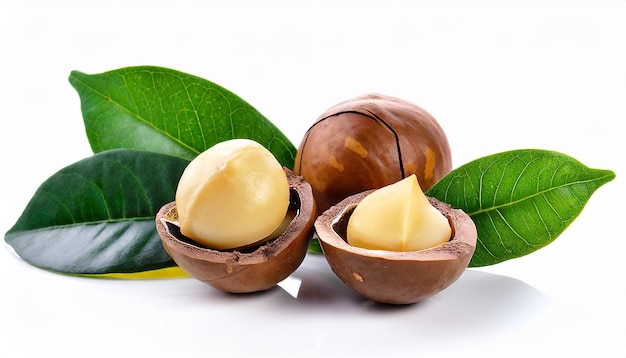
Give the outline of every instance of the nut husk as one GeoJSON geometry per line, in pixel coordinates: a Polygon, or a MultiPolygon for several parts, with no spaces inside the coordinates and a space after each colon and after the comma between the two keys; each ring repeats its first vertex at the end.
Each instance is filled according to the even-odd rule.
{"type": "Polygon", "coordinates": [[[295,159],[294,172],[304,177],[312,186],[319,214],[348,196],[367,190],[380,188],[398,181],[412,174],[416,175],[424,192],[450,171],[452,167],[451,151],[445,133],[434,117],[422,108],[405,100],[379,94],[367,94],[336,104],[325,111],[306,132],[300,145],[295,159]]]}
{"type": "Polygon", "coordinates": [[[176,224],[176,202],[168,203],[161,208],[156,217],[156,226],[165,249],[176,263],[191,276],[219,290],[232,293],[246,293],[266,290],[271,288],[294,272],[302,264],[312,237],[316,210],[310,185],[304,180],[285,167],[290,189],[290,201],[289,210],[295,210],[296,214],[284,232],[276,238],[248,250],[236,250],[224,251],[203,247],[182,235],[176,224]]]}
{"type": "Polygon", "coordinates": [[[436,199],[429,197],[431,204],[447,217],[452,229],[451,239],[443,244],[424,250],[409,252],[400,252],[380,250],[370,250],[352,246],[347,243],[346,234],[347,223],[353,210],[360,201],[374,190],[370,190],[347,198],[323,213],[315,222],[315,228],[324,254],[333,272],[349,287],[366,298],[382,303],[397,304],[409,304],[418,302],[435,294],[446,288],[458,279],[467,267],[476,247],[477,233],[475,225],[469,216],[461,210],[455,209],[436,199]]]}

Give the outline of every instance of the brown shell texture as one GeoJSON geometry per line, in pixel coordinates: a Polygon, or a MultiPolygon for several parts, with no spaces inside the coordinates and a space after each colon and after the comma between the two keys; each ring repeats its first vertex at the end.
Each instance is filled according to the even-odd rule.
{"type": "Polygon", "coordinates": [[[310,185],[300,177],[285,168],[291,191],[291,201],[289,210],[297,210],[296,214],[285,231],[278,237],[248,251],[222,251],[204,247],[183,236],[176,225],[176,203],[172,202],[163,206],[158,213],[156,219],[157,230],[168,253],[177,264],[191,276],[217,289],[232,293],[243,293],[267,290],[286,278],[300,266],[304,259],[312,236],[316,210],[310,185]]]}
{"type": "Polygon", "coordinates": [[[428,198],[432,205],[448,218],[453,230],[452,236],[449,241],[435,247],[419,251],[409,252],[397,252],[381,250],[369,250],[349,245],[346,240],[346,230],[349,217],[356,206],[370,191],[351,196],[325,212],[316,220],[315,227],[324,254],[333,272],[349,287],[366,298],[382,303],[399,304],[409,304],[418,302],[435,294],[448,287],[460,277],[466,268],[475,250],[477,238],[476,228],[470,217],[465,213],[433,198],[428,198]]]}
{"type": "Polygon", "coordinates": [[[420,107],[401,99],[377,94],[368,94],[338,104],[325,111],[307,131],[300,145],[295,159],[294,172],[302,176],[311,184],[319,214],[346,197],[366,190],[375,189],[394,183],[412,174],[416,174],[423,192],[452,170],[451,150],[445,133],[433,116],[420,107]]]}

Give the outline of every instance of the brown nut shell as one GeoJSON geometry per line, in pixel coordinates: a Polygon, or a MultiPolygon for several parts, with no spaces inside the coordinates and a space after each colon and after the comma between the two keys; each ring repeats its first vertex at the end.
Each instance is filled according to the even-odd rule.
{"type": "Polygon", "coordinates": [[[271,288],[295,271],[303,261],[313,234],[313,226],[315,218],[315,206],[310,185],[285,167],[290,189],[290,201],[289,210],[295,210],[296,214],[285,231],[278,237],[244,252],[235,250],[223,251],[203,247],[182,235],[176,224],[176,203],[172,202],[163,206],[158,213],[156,219],[157,230],[166,250],[175,262],[186,272],[193,277],[217,289],[232,293],[246,293],[266,290],[271,288]]]}
{"type": "Polygon", "coordinates": [[[294,172],[302,176],[311,184],[319,214],[348,196],[367,190],[376,189],[394,183],[412,174],[416,175],[424,192],[450,171],[452,167],[451,151],[445,133],[433,116],[419,106],[398,98],[377,94],[368,94],[339,103],[326,110],[306,132],[300,145],[295,159],[294,172]]]}
{"type": "Polygon", "coordinates": [[[399,252],[380,250],[369,250],[349,245],[345,237],[349,218],[357,204],[372,190],[349,197],[325,212],[316,220],[315,227],[324,254],[333,272],[349,287],[366,298],[382,303],[399,304],[410,304],[420,301],[437,293],[446,288],[458,279],[467,267],[476,247],[477,235],[475,224],[467,214],[433,198],[428,198],[432,205],[448,218],[452,228],[452,237],[449,241],[435,247],[423,250],[410,252],[399,252]]]}

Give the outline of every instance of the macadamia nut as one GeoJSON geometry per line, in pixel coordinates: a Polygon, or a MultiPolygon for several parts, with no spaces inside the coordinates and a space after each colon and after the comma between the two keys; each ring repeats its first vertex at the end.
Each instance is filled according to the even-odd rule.
{"type": "Polygon", "coordinates": [[[412,174],[416,175],[423,190],[427,190],[450,171],[452,167],[451,151],[445,133],[435,118],[419,106],[398,98],[376,94],[367,94],[336,104],[323,113],[307,131],[300,145],[295,159],[294,172],[301,176],[311,184],[319,214],[350,195],[392,184],[412,174]]]}
{"type": "Polygon", "coordinates": [[[348,222],[347,233],[347,240],[350,245],[368,249],[373,249],[395,251],[418,251],[439,245],[449,240],[451,236],[451,228],[447,219],[435,208],[430,203],[422,191],[414,174],[400,181],[377,190],[365,197],[356,207],[348,222]]]}
{"type": "Polygon", "coordinates": [[[177,187],[176,202],[181,231],[187,237],[205,246],[216,249],[230,249],[242,247],[267,240],[283,221],[289,205],[289,185],[283,168],[271,152],[258,143],[248,139],[235,139],[219,143],[208,149],[195,158],[184,171],[177,187]]]}

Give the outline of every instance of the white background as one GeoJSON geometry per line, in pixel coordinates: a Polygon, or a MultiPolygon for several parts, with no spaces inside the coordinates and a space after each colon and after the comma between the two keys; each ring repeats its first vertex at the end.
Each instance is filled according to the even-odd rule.
{"type": "Polygon", "coordinates": [[[335,279],[322,257],[307,257],[302,267],[276,289],[261,295],[228,296],[192,279],[137,281],[103,280],[62,276],[33,268],[16,257],[4,244],[0,251],[0,357],[86,357],[257,356],[262,357],[335,356],[626,357],[626,310],[624,288],[624,205],[626,85],[626,3],[622,1],[309,1],[0,1],[0,140],[1,146],[0,231],[4,234],[15,222],[39,185],[56,171],[91,154],[82,123],[79,98],[67,80],[71,69],[94,74],[133,65],[158,65],[183,71],[214,81],[244,98],[280,127],[296,145],[317,116],[333,104],[367,92],[377,92],[404,98],[425,108],[439,120],[451,143],[455,167],[484,155],[518,148],[541,148],[565,152],[591,167],[615,170],[618,177],[598,190],[575,222],[551,245],[526,257],[481,269],[469,269],[452,287],[419,304],[391,309],[358,298],[335,279]]]}

